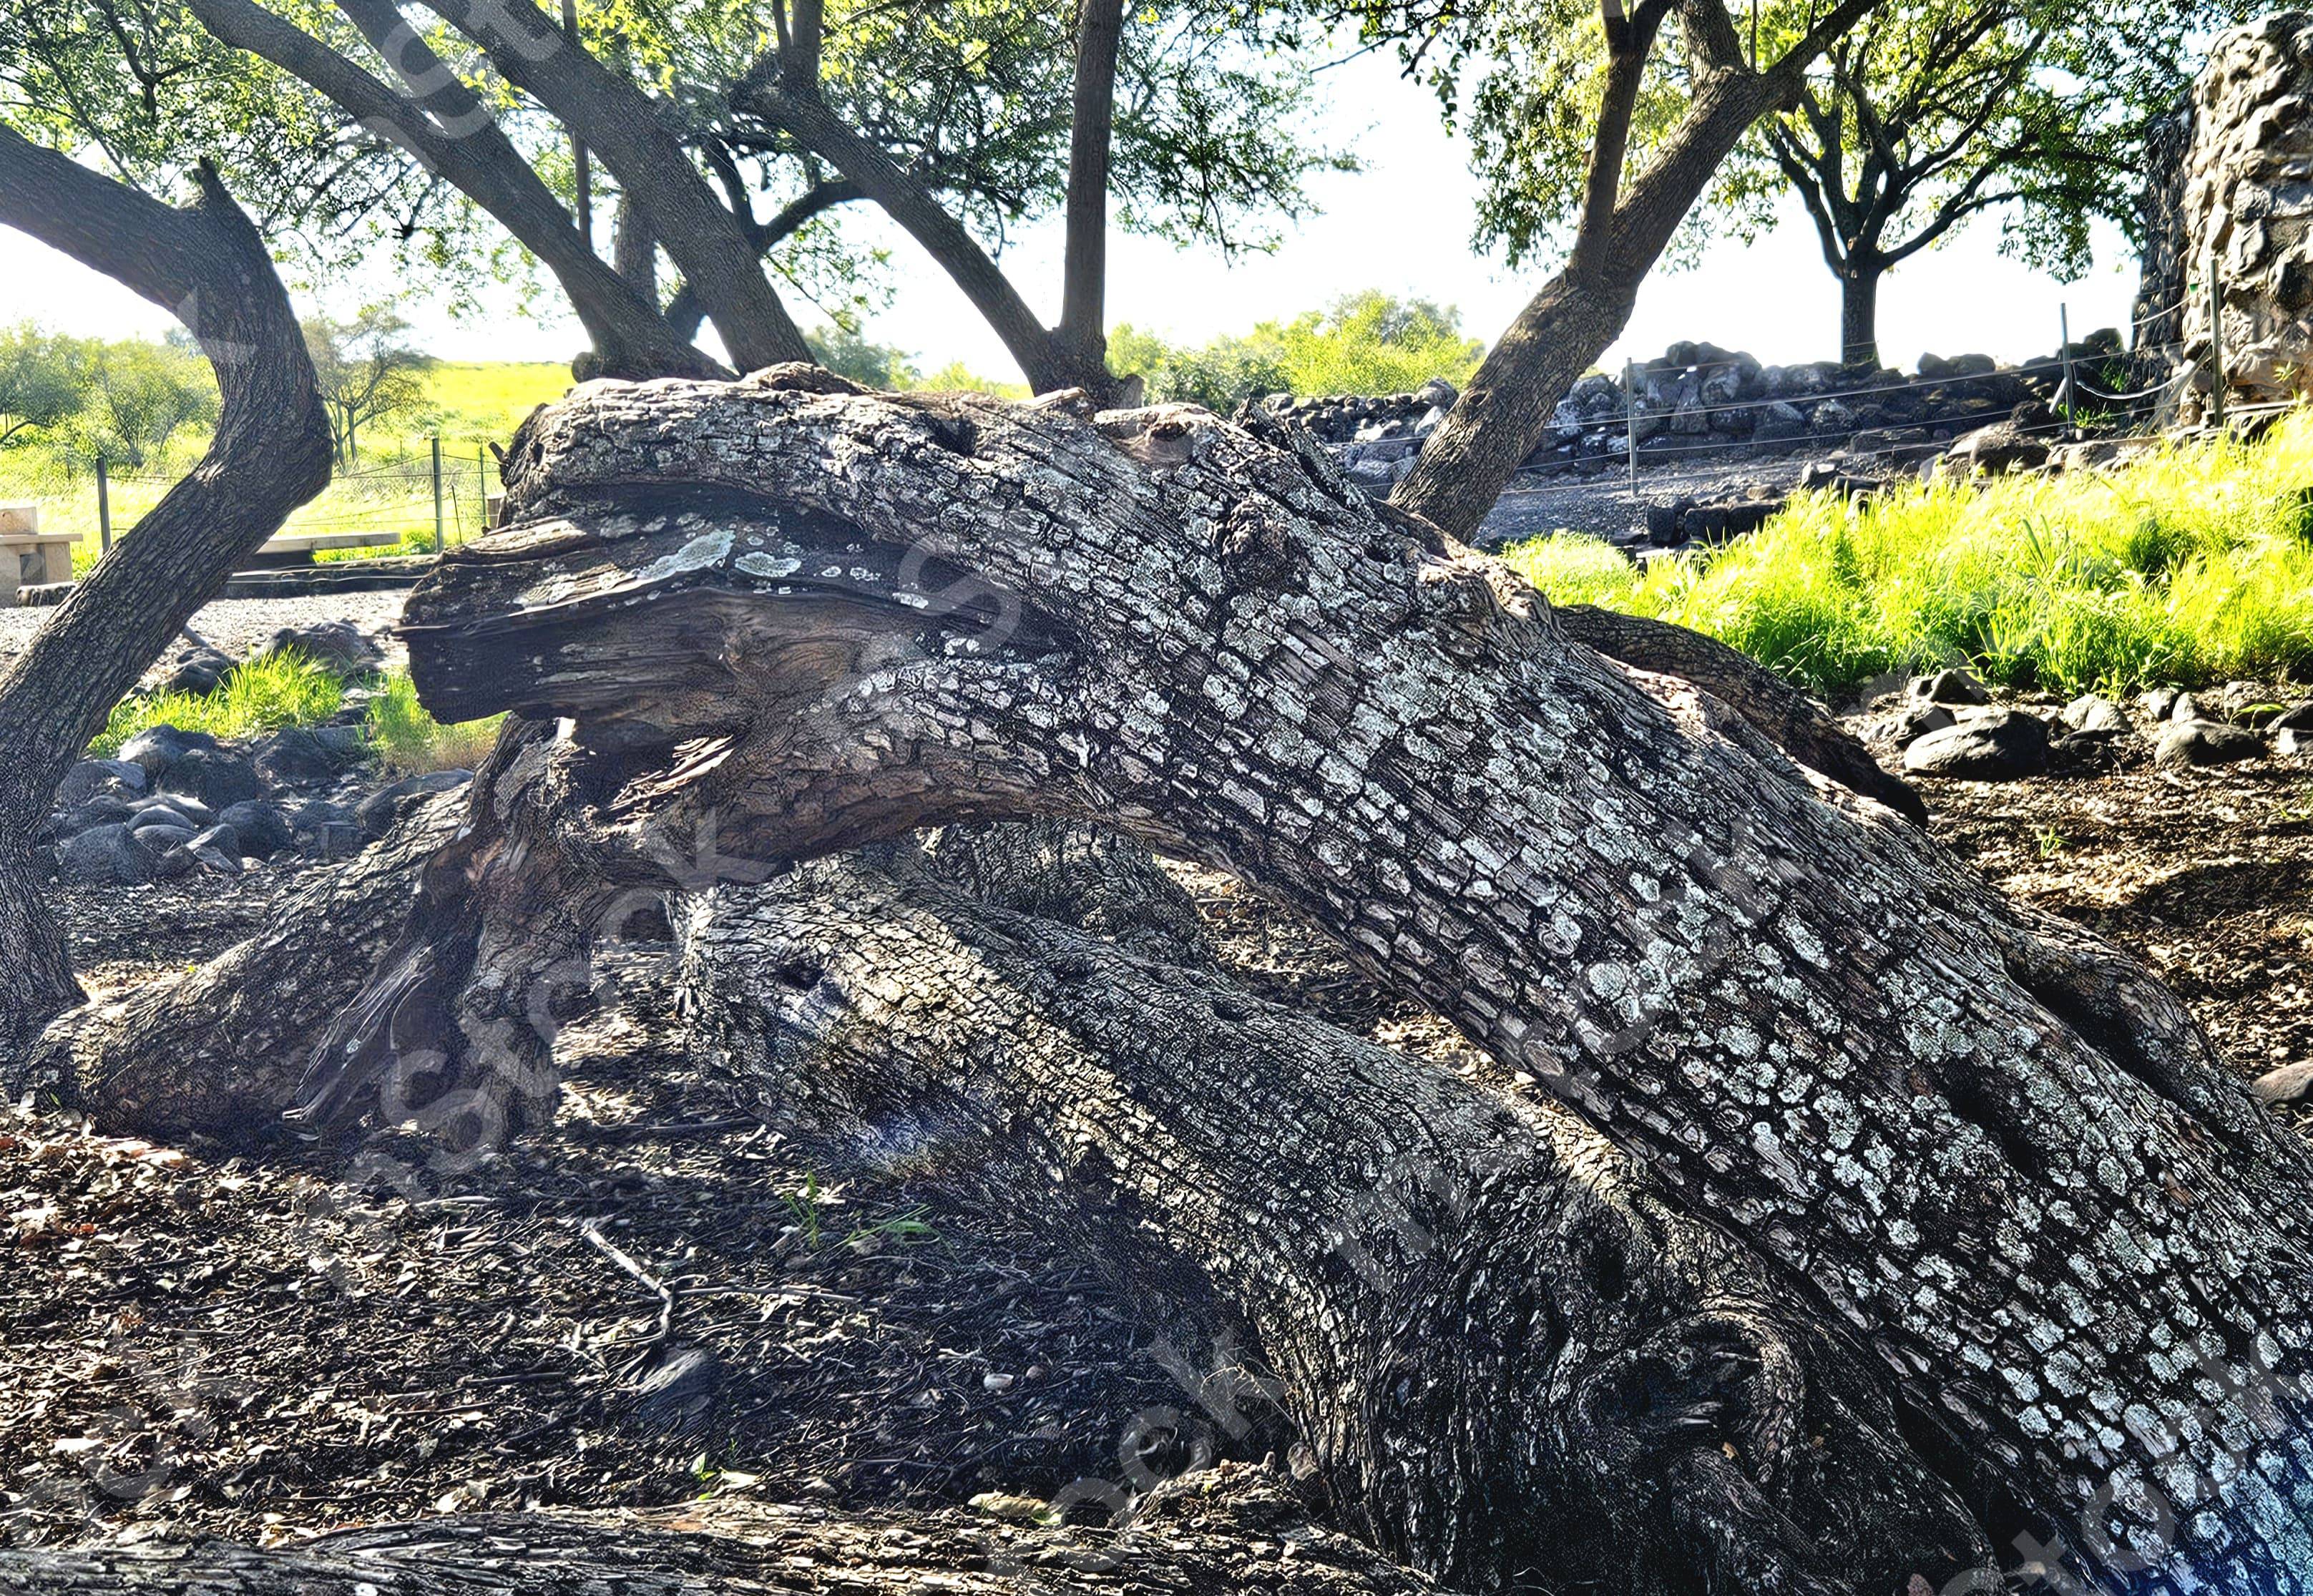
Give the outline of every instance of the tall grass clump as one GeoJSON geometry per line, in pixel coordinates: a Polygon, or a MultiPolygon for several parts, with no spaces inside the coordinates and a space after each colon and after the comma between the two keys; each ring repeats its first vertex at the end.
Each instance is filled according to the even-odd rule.
{"type": "Polygon", "coordinates": [[[2256,444],[2220,438],[2167,448],[2130,468],[2108,473],[1910,486],[1851,506],[1833,494],[1803,495],[1758,532],[1728,547],[1611,572],[1567,552],[1565,537],[1532,540],[1507,555],[1543,592],[1561,602],[1591,602],[1690,626],[1723,639],[1795,681],[1835,695],[1883,674],[1966,664],[1994,682],[2065,692],[2161,685],[2198,687],[2233,679],[2313,678],[2313,415],[2293,414],[2256,444]]]}
{"type": "Polygon", "coordinates": [[[338,677],[309,657],[292,650],[237,666],[208,694],[172,692],[132,696],[115,706],[104,729],[90,745],[92,758],[111,758],[134,736],[151,726],[164,724],[226,740],[243,739],[292,727],[309,726],[327,722],[342,708],[344,687],[338,677]]]}
{"type": "Polygon", "coordinates": [[[505,717],[500,715],[473,722],[445,725],[436,721],[419,701],[412,680],[406,672],[396,671],[383,678],[367,709],[366,732],[382,768],[397,776],[420,775],[442,770],[475,768],[494,742],[505,717]]]}

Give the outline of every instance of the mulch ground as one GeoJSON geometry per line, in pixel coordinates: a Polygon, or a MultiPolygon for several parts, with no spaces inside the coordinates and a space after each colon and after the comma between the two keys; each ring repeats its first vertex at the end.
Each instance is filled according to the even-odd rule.
{"type": "MultiPolygon", "coordinates": [[[[207,1531],[249,1538],[481,1506],[655,1504],[706,1494],[923,1506],[994,1494],[1046,1498],[1081,1479],[1093,1500],[1129,1480],[1120,1457],[1177,1431],[1171,1451],[1260,1452],[1274,1437],[1232,1437],[1202,1422],[1183,1382],[1209,1368],[1215,1349],[1175,1346],[1086,1267],[1010,1222],[895,1181],[834,1183],[690,1071],[677,1022],[640,982],[625,1005],[565,1036],[570,1089],[558,1125],[472,1168],[444,1167],[390,1137],[347,1149],[290,1145],[261,1160],[96,1136],[58,1116],[0,1112],[0,1545],[207,1531]]],[[[1931,787],[1937,833],[2009,890],[2086,921],[2142,953],[2177,988],[2244,1079],[2313,1056],[2313,763],[1931,787]]],[[[1374,1036],[1473,1069],[1476,1057],[1429,1016],[1359,983],[1320,941],[1209,876],[1187,875],[1230,960],[1249,981],[1374,1036]]],[[[66,908],[110,979],[204,958],[260,920],[286,872],[235,885],[151,889],[133,905],[76,893],[66,908]]]]}

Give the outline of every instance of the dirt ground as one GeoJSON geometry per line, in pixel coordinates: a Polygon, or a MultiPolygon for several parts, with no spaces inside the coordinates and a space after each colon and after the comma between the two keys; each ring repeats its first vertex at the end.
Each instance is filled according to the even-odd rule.
{"type": "MultiPolygon", "coordinates": [[[[349,1149],[286,1143],[261,1159],[97,1137],[57,1116],[0,1110],[0,1545],[207,1532],[250,1538],[485,1505],[659,1504],[704,1495],[914,1505],[1075,1490],[1084,1513],[1199,1454],[1259,1456],[1282,1443],[1253,1416],[1200,1408],[1193,1389],[1239,1352],[1168,1335],[1153,1313],[1013,1223],[897,1182],[829,1181],[690,1069],[646,949],[632,954],[620,1004],[564,1038],[570,1091],[557,1126],[471,1168],[388,1137],[349,1149]]],[[[2313,762],[1928,788],[1937,833],[2009,890],[2087,922],[2141,952],[2177,988],[2243,1078],[2313,1057],[2313,762]]],[[[1469,1050],[1426,1015],[1362,985],[1311,934],[1260,909],[1223,881],[1187,874],[1233,962],[1249,980],[1383,1039],[1477,1068],[1469,1050]]],[[[206,957],[264,916],[285,872],[239,882],[66,899],[91,960],[112,980],[206,957]]]]}

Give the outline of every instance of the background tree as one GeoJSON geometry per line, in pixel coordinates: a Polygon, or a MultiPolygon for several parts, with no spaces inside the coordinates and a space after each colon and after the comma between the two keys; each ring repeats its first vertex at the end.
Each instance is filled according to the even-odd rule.
{"type": "Polygon", "coordinates": [[[0,1060],[44,1021],[81,997],[59,929],[44,899],[30,843],[65,774],[152,661],[221,584],[235,560],[270,536],[291,512],[328,483],[328,427],[289,302],[259,233],[207,168],[198,171],[198,203],[178,210],[0,127],[0,224],[25,232],[175,312],[210,358],[222,398],[216,431],[201,465],[176,484],[73,592],[0,676],[0,744],[9,754],[0,776],[0,1060]]]}
{"type": "Polygon", "coordinates": [[[1555,403],[1625,327],[1639,287],[1750,127],[1768,110],[1795,102],[1810,66],[1882,1],[1842,0],[1798,19],[1779,15],[1760,30],[1740,28],[1721,0],[1604,0],[1596,12],[1579,0],[1546,0],[1532,5],[1465,8],[1420,0],[1353,0],[1341,7],[1376,45],[1395,43],[1411,71],[1434,85],[1451,120],[1466,127],[1492,195],[1531,195],[1540,218],[1569,240],[1561,266],[1499,338],[1393,499],[1457,536],[1471,536],[1519,464],[1540,440],[1555,403]]]}
{"type": "Polygon", "coordinates": [[[302,325],[307,349],[313,362],[321,394],[330,417],[334,453],[340,465],[352,465],[358,458],[357,438],[360,428],[413,408],[425,399],[423,375],[435,364],[433,358],[406,343],[410,324],[388,306],[364,306],[351,321],[340,322],[323,317],[308,318],[302,325]]]}
{"type": "Polygon", "coordinates": [[[226,47],[205,31],[180,0],[0,0],[0,120],[39,144],[66,149],[145,193],[163,197],[180,192],[201,160],[212,161],[286,261],[301,272],[332,276],[380,259],[455,303],[464,303],[517,267],[481,216],[384,129],[259,58],[226,47]]]}
{"type": "Polygon", "coordinates": [[[893,390],[913,386],[921,378],[907,353],[898,348],[875,343],[854,329],[837,325],[806,336],[815,361],[831,371],[870,388],[893,390]]]}
{"type": "Polygon", "coordinates": [[[901,225],[954,283],[1003,342],[1033,389],[1105,388],[1105,241],[1112,201],[1124,227],[1234,250],[1267,242],[1253,219],[1305,209],[1304,179],[1317,168],[1350,164],[1297,133],[1308,82],[1291,62],[1311,42],[1301,20],[1288,13],[1205,4],[1127,12],[1119,0],[1085,0],[1070,12],[996,3],[795,4],[771,0],[777,47],[756,58],[730,92],[734,140],[822,162],[901,225]],[[1048,211],[1057,201],[1067,228],[1059,321],[1048,327],[997,262],[1007,227],[1048,211]],[[910,127],[958,126],[971,158],[927,161],[907,135],[910,127]],[[863,57],[878,67],[870,74],[846,67],[863,57]]]}
{"type": "Polygon", "coordinates": [[[99,345],[92,361],[85,405],[67,426],[68,451],[85,463],[100,457],[115,465],[141,468],[153,462],[181,432],[211,425],[219,417],[219,388],[208,364],[180,338],[162,342],[131,339],[99,345]]]}
{"type": "Polygon", "coordinates": [[[1765,118],[1751,143],[1755,159],[1735,164],[1736,191],[1746,173],[1765,167],[1801,198],[1841,291],[1841,359],[1877,363],[1878,288],[1884,275],[1975,215],[2003,213],[2004,247],[2036,268],[2069,281],[2089,268],[2092,222],[2114,223],[2138,242],[2147,130],[2189,87],[2194,40],[2250,13],[2238,0],[2139,0],[2088,7],[2036,0],[1914,0],[1884,7],[1826,53],[1792,110],[1765,118]]]}
{"type": "Polygon", "coordinates": [[[47,332],[29,322],[0,331],[0,448],[21,442],[31,432],[52,430],[78,412],[86,400],[92,383],[92,352],[90,341],[47,332]]]}

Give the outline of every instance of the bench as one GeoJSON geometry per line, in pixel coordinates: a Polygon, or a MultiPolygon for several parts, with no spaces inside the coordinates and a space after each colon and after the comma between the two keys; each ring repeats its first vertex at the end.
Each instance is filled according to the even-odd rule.
{"type": "Polygon", "coordinates": [[[18,602],[18,589],[71,580],[71,548],[79,540],[78,534],[40,532],[38,504],[0,504],[0,607],[13,608],[18,602]]]}
{"type": "Polygon", "coordinates": [[[400,540],[400,533],[385,530],[329,533],[284,533],[268,539],[238,568],[250,571],[287,569],[313,566],[315,550],[396,546],[400,540]]]}

